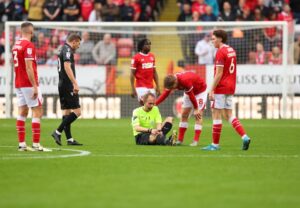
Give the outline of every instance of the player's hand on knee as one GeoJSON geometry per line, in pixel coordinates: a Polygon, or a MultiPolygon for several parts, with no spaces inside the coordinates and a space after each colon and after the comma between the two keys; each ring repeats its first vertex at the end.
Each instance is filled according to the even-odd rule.
{"type": "Polygon", "coordinates": [[[195,109],[194,112],[195,119],[200,120],[202,117],[201,112],[197,109],[195,109]]]}

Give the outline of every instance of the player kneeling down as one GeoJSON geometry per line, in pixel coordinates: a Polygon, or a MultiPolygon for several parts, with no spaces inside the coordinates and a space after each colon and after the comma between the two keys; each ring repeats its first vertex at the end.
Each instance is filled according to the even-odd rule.
{"type": "Polygon", "coordinates": [[[155,106],[155,95],[151,93],[146,93],[143,98],[144,105],[135,109],[133,112],[132,123],[133,128],[133,132],[135,139],[137,145],[175,145],[177,138],[176,130],[172,132],[174,133],[167,139],[167,135],[172,128],[172,124],[173,118],[168,116],[163,123],[162,120],[161,115],[157,106],[155,106]]]}

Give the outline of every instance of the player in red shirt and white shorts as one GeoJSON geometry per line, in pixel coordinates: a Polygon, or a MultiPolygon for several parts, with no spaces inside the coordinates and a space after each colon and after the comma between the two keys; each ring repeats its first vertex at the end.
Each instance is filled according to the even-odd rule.
{"type": "Polygon", "coordinates": [[[201,148],[204,150],[219,150],[219,143],[222,127],[222,116],[232,124],[232,126],[241,137],[243,142],[242,150],[246,150],[249,148],[250,140],[245,131],[241,123],[236,117],[232,115],[232,101],[236,86],[236,53],[234,49],[228,45],[225,44],[227,40],[227,33],[223,30],[214,30],[212,37],[212,42],[218,50],[216,54],[215,63],[213,84],[209,93],[209,99],[211,102],[212,113],[213,123],[213,128],[212,137],[213,143],[207,147],[201,148]]]}
{"type": "Polygon", "coordinates": [[[190,71],[185,71],[187,72],[178,73],[174,75],[167,75],[164,80],[164,85],[165,89],[161,95],[156,101],[156,105],[158,105],[166,99],[172,90],[184,90],[182,109],[183,107],[181,118],[179,125],[179,132],[177,144],[178,145],[182,144],[184,139],[184,135],[188,127],[188,120],[191,110],[194,109],[195,122],[194,129],[195,132],[193,141],[189,146],[197,146],[199,141],[200,135],[202,131],[202,121],[203,123],[202,117],[203,111],[205,107],[207,99],[207,92],[206,90],[207,86],[204,79],[195,73],[190,71]]]}
{"type": "Polygon", "coordinates": [[[137,48],[138,52],[132,59],[131,62],[131,73],[130,78],[132,90],[132,97],[137,97],[141,105],[143,104],[142,99],[143,101],[143,96],[149,92],[150,92],[156,95],[160,94],[158,76],[156,69],[155,62],[155,58],[154,54],[150,53],[151,48],[151,44],[150,40],[146,39],[142,39],[138,44],[137,48]],[[153,80],[154,80],[156,87],[154,90],[153,80]]]}
{"type": "Polygon", "coordinates": [[[22,38],[16,42],[12,49],[12,54],[14,63],[15,75],[15,85],[18,102],[19,109],[18,110],[18,115],[16,125],[18,135],[19,145],[19,151],[52,151],[49,149],[45,148],[40,145],[40,120],[42,116],[42,104],[43,100],[40,88],[39,87],[37,69],[36,58],[36,54],[35,47],[31,41],[34,34],[34,29],[33,24],[29,22],[24,22],[26,23],[22,23],[21,28],[22,38]],[[29,108],[33,109],[32,110],[32,139],[33,141],[32,148],[28,147],[25,142],[25,123],[29,108]]]}

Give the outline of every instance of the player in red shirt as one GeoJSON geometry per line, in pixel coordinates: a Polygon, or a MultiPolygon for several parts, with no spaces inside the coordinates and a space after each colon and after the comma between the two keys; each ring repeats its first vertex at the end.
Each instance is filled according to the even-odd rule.
{"type": "Polygon", "coordinates": [[[155,58],[154,54],[150,53],[151,47],[151,43],[149,39],[143,39],[138,43],[137,50],[138,48],[138,53],[132,58],[131,63],[131,73],[130,78],[132,90],[132,97],[136,97],[137,96],[140,103],[142,106],[142,97],[148,92],[160,94],[158,76],[156,69],[155,62],[155,58]],[[153,80],[154,80],[156,87],[154,90],[153,80]]]}
{"type": "Polygon", "coordinates": [[[184,139],[184,135],[188,127],[188,120],[191,110],[194,109],[195,123],[194,129],[195,133],[194,135],[194,139],[190,146],[197,146],[199,141],[200,136],[202,129],[202,116],[205,106],[207,98],[207,94],[206,89],[207,87],[205,81],[198,75],[193,72],[187,71],[186,72],[178,73],[174,75],[169,75],[165,77],[164,81],[164,85],[165,89],[161,95],[156,101],[156,105],[158,105],[166,99],[172,90],[184,90],[182,109],[183,107],[181,118],[179,125],[179,132],[177,144],[178,145],[182,144],[184,139]]]}
{"type": "Polygon", "coordinates": [[[24,22],[26,23],[22,23],[21,28],[22,38],[15,43],[12,50],[12,54],[14,63],[15,75],[15,84],[16,92],[18,100],[18,115],[16,125],[18,135],[19,145],[19,151],[52,151],[49,149],[45,148],[40,145],[40,120],[42,116],[42,104],[43,100],[40,88],[39,87],[37,69],[36,58],[36,54],[35,47],[31,41],[34,34],[34,29],[33,24],[29,22],[24,22]],[[33,109],[32,110],[32,139],[33,141],[32,148],[28,147],[25,142],[25,123],[29,108],[33,109]]]}
{"type": "Polygon", "coordinates": [[[212,137],[213,143],[207,147],[201,148],[204,150],[219,150],[219,143],[222,127],[222,113],[224,118],[230,122],[236,131],[242,138],[243,144],[242,149],[245,150],[249,149],[250,140],[245,131],[241,123],[236,117],[232,115],[232,99],[235,92],[236,84],[236,53],[234,49],[228,45],[225,44],[227,40],[227,33],[223,30],[214,30],[212,38],[212,42],[217,49],[218,49],[215,60],[214,77],[213,83],[209,93],[209,99],[211,102],[212,113],[213,123],[213,128],[212,137]]]}

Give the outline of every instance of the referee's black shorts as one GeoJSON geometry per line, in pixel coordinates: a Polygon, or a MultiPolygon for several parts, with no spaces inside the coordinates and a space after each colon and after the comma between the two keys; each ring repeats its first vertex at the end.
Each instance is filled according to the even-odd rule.
{"type": "Polygon", "coordinates": [[[79,95],[73,93],[73,89],[63,88],[59,88],[59,96],[61,107],[62,110],[71,109],[76,109],[80,108],[79,95]]]}
{"type": "Polygon", "coordinates": [[[150,133],[142,132],[144,133],[141,133],[135,136],[135,140],[137,145],[149,145],[151,144],[149,138],[150,140],[150,133]]]}

